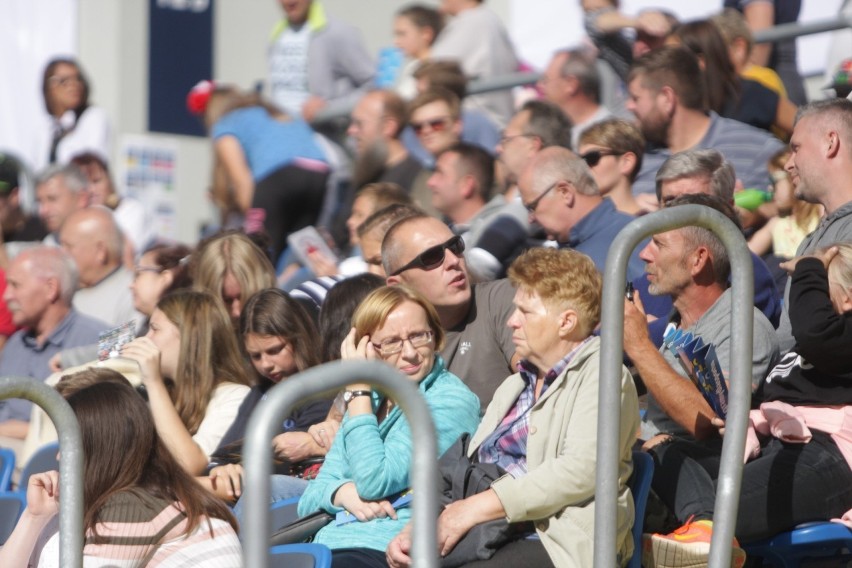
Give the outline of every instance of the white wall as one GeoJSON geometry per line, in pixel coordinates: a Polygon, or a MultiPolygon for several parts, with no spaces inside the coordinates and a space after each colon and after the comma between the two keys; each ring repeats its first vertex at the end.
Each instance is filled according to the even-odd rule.
{"type": "MultiPolygon", "coordinates": [[[[148,0],[76,0],[79,5],[79,56],[94,85],[93,100],[107,109],[115,125],[116,141],[121,134],[146,134],[148,0]]],[[[248,88],[265,77],[265,52],[270,30],[281,13],[277,0],[215,0],[214,31],[214,78],[248,88]]],[[[545,64],[552,50],[580,40],[582,27],[574,0],[488,0],[488,5],[507,23],[516,43],[523,44],[522,55],[537,65],[545,64]]],[[[211,170],[210,148],[207,140],[191,137],[167,136],[179,143],[178,186],[178,214],[179,236],[184,241],[195,241],[202,223],[213,219],[213,211],[205,197],[211,170]]],[[[391,25],[393,13],[406,2],[399,0],[322,0],[328,12],[348,21],[360,29],[371,53],[391,44],[391,25]]],[[[717,8],[720,2],[707,0],[687,6],[682,0],[653,0],[653,4],[668,7],[684,17],[694,17],[717,8]]],[[[651,0],[624,0],[625,11],[633,12],[651,0]]],[[[827,17],[832,13],[815,14],[809,9],[806,18],[827,17]]],[[[824,5],[834,7],[839,0],[825,0],[824,5]]],[[[75,0],[50,0],[55,3],[74,3],[75,0]]],[[[425,0],[427,4],[437,5],[439,0],[425,0]]]]}

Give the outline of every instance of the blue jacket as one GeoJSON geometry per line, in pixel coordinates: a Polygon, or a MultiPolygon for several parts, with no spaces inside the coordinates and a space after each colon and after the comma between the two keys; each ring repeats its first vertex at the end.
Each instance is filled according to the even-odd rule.
{"type": "MultiPolygon", "coordinates": [[[[338,433],[317,478],[310,482],[299,502],[298,513],[303,516],[322,509],[334,514],[342,510],[331,502],[337,490],[347,482],[354,482],[361,499],[376,500],[395,495],[408,488],[413,444],[410,428],[399,407],[394,407],[386,419],[379,424],[375,415],[345,416],[338,433]]],[[[445,369],[442,358],[436,355],[433,370],[419,383],[419,389],[426,400],[435,423],[439,455],[446,451],[462,434],[475,431],[479,423],[480,404],[476,395],[457,377],[445,369]]],[[[364,547],[384,551],[389,543],[410,519],[410,508],[402,508],[397,513],[397,520],[387,518],[338,526],[333,522],[318,532],[314,541],[332,548],[364,547]]],[[[373,392],[373,406],[376,411],[383,398],[373,392]]]]}

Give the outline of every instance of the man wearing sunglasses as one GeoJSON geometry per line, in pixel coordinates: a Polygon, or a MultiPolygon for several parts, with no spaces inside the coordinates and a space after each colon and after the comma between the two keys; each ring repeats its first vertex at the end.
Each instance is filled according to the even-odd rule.
{"type": "MultiPolygon", "coordinates": [[[[616,236],[634,217],[618,211],[611,200],[602,196],[587,164],[572,152],[564,148],[553,147],[541,151],[533,159],[519,180],[519,188],[522,199],[532,221],[538,221],[549,237],[557,242],[560,247],[568,247],[583,253],[591,258],[599,270],[603,273],[610,246],[616,236]]],[[[632,280],[642,275],[645,266],[638,255],[639,246],[631,254],[627,269],[628,279],[632,280]]]]}
{"type": "Polygon", "coordinates": [[[471,285],[464,256],[464,241],[439,220],[425,215],[404,218],[389,229],[382,243],[382,260],[389,285],[405,284],[420,292],[435,306],[446,335],[445,346],[441,353],[447,368],[462,379],[479,397],[483,409],[487,406],[503,377],[514,369],[515,346],[512,341],[512,331],[505,325],[513,309],[514,289],[506,279],[471,285]]]}

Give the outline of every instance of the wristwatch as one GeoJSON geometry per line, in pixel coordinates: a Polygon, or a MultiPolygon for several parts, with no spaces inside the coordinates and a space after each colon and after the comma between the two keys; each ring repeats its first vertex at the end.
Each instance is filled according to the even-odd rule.
{"type": "Polygon", "coordinates": [[[355,398],[365,396],[369,397],[372,395],[372,391],[368,390],[360,390],[350,391],[348,390],[343,392],[343,399],[344,403],[348,406],[351,401],[355,398]]]}

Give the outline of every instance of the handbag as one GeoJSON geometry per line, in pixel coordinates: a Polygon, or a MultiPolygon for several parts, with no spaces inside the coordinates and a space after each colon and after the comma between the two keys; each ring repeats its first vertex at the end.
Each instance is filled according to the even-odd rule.
{"type": "Polygon", "coordinates": [[[310,542],[316,534],[321,529],[331,522],[336,517],[324,511],[318,511],[301,518],[277,530],[272,536],[270,540],[270,546],[306,542],[310,542]]]}
{"type": "MultiPolygon", "coordinates": [[[[486,464],[473,461],[468,457],[469,434],[463,434],[439,460],[439,469],[443,482],[441,501],[443,506],[485,491],[490,488],[492,482],[506,474],[505,470],[495,464],[486,464]]],[[[453,568],[480,560],[488,560],[505,544],[523,537],[531,532],[531,525],[527,523],[509,523],[504,519],[498,519],[474,526],[457,544],[449,554],[441,559],[441,567],[446,568],[453,568]]]]}

